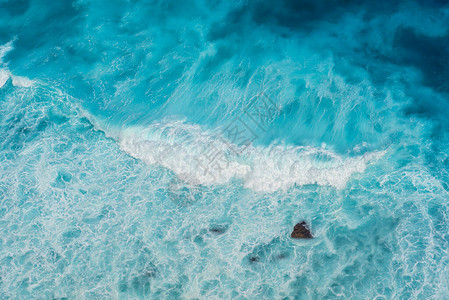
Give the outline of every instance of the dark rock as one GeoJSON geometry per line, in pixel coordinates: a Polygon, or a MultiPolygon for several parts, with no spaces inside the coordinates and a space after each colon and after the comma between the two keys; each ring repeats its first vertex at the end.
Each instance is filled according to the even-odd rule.
{"type": "Polygon", "coordinates": [[[209,230],[210,232],[216,235],[220,235],[225,233],[227,231],[228,227],[227,225],[214,225],[209,228],[209,230]]]}
{"type": "Polygon", "coordinates": [[[313,237],[309,229],[309,227],[307,223],[303,221],[294,226],[294,229],[292,233],[291,232],[291,237],[295,239],[308,239],[313,238],[313,237]]]}
{"type": "Polygon", "coordinates": [[[260,258],[256,256],[252,256],[249,258],[251,263],[258,262],[260,261],[260,258]]]}

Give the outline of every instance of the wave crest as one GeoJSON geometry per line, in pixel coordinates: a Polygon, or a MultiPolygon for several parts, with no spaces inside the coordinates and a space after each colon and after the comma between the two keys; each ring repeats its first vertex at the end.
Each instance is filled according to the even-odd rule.
{"type": "Polygon", "coordinates": [[[129,127],[118,134],[119,147],[133,157],[141,160],[148,164],[162,166],[171,170],[181,179],[191,184],[200,184],[204,185],[223,184],[234,178],[242,180],[245,187],[260,192],[273,192],[279,190],[287,190],[290,186],[314,184],[332,186],[339,189],[344,188],[351,176],[355,173],[362,173],[366,168],[368,163],[382,156],[385,152],[374,152],[352,157],[344,157],[322,147],[271,145],[267,147],[257,146],[249,146],[245,148],[231,143],[217,133],[209,133],[204,131],[197,125],[191,125],[180,122],[154,124],[146,128],[140,127],[129,127]]]}

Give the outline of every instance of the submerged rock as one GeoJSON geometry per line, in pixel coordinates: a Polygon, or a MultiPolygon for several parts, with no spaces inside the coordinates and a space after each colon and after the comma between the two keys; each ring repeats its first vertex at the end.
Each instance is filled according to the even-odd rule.
{"type": "Polygon", "coordinates": [[[257,256],[251,256],[249,259],[251,263],[255,263],[260,261],[260,258],[257,256]]]}
{"type": "Polygon", "coordinates": [[[291,237],[295,239],[308,239],[313,238],[313,237],[309,229],[309,228],[308,224],[304,221],[302,221],[294,226],[294,229],[292,233],[291,232],[291,237]]]}
{"type": "Polygon", "coordinates": [[[223,234],[227,231],[228,227],[227,225],[212,225],[209,229],[210,232],[216,235],[219,235],[223,234]]]}

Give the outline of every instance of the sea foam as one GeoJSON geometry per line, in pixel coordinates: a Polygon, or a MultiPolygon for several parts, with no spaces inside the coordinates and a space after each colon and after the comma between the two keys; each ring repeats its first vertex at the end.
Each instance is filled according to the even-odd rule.
{"type": "Polygon", "coordinates": [[[0,84],[0,88],[3,87],[10,77],[10,71],[5,68],[1,68],[4,65],[3,60],[4,56],[13,49],[12,45],[12,41],[8,43],[0,46],[0,84]]]}
{"type": "Polygon", "coordinates": [[[145,128],[139,127],[132,127],[122,130],[118,135],[119,147],[131,156],[143,161],[148,164],[163,166],[173,171],[180,179],[192,184],[210,185],[215,184],[224,184],[232,178],[242,180],[245,187],[260,192],[273,192],[279,190],[285,190],[295,185],[304,185],[313,184],[333,186],[338,189],[344,188],[351,176],[355,173],[362,173],[366,168],[368,163],[382,156],[384,152],[375,152],[357,156],[345,157],[323,147],[272,145],[266,147],[260,146],[238,146],[223,138],[219,133],[209,133],[203,130],[197,125],[190,125],[179,121],[169,123],[157,123],[145,128]]]}
{"type": "Polygon", "coordinates": [[[12,83],[15,87],[30,87],[33,85],[33,81],[28,78],[23,76],[19,76],[11,75],[12,83]]]}
{"type": "Polygon", "coordinates": [[[11,73],[8,69],[0,69],[0,87],[1,89],[10,78],[11,78],[13,86],[18,87],[28,88],[34,85],[34,81],[29,79],[29,78],[22,76],[16,76],[12,74],[11,73]]]}
{"type": "Polygon", "coordinates": [[[4,69],[0,69],[0,88],[4,86],[4,85],[7,81],[9,79],[10,75],[9,71],[8,71],[4,69]]]}
{"type": "Polygon", "coordinates": [[[2,65],[4,56],[6,56],[7,53],[13,50],[13,42],[11,41],[5,44],[0,46],[0,65],[1,63],[2,65]]]}
{"type": "Polygon", "coordinates": [[[18,87],[25,87],[27,88],[32,86],[33,85],[33,81],[26,77],[13,75],[9,70],[6,63],[4,63],[3,59],[6,55],[7,54],[14,49],[13,45],[13,41],[11,41],[6,44],[1,46],[0,47],[0,67],[4,68],[0,68],[0,88],[2,88],[8,80],[11,77],[13,86],[18,87]]]}

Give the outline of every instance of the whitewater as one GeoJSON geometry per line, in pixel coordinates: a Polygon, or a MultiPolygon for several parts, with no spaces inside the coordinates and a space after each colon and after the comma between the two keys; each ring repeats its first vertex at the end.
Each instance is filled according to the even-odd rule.
{"type": "Polygon", "coordinates": [[[37,0],[0,1],[0,299],[427,299],[449,298],[449,121],[449,5],[444,1],[317,1],[263,0],[224,2],[195,0],[181,1],[111,1],[81,0],[52,2],[37,0]],[[293,226],[304,220],[310,227],[313,239],[292,239],[293,226]]]}

